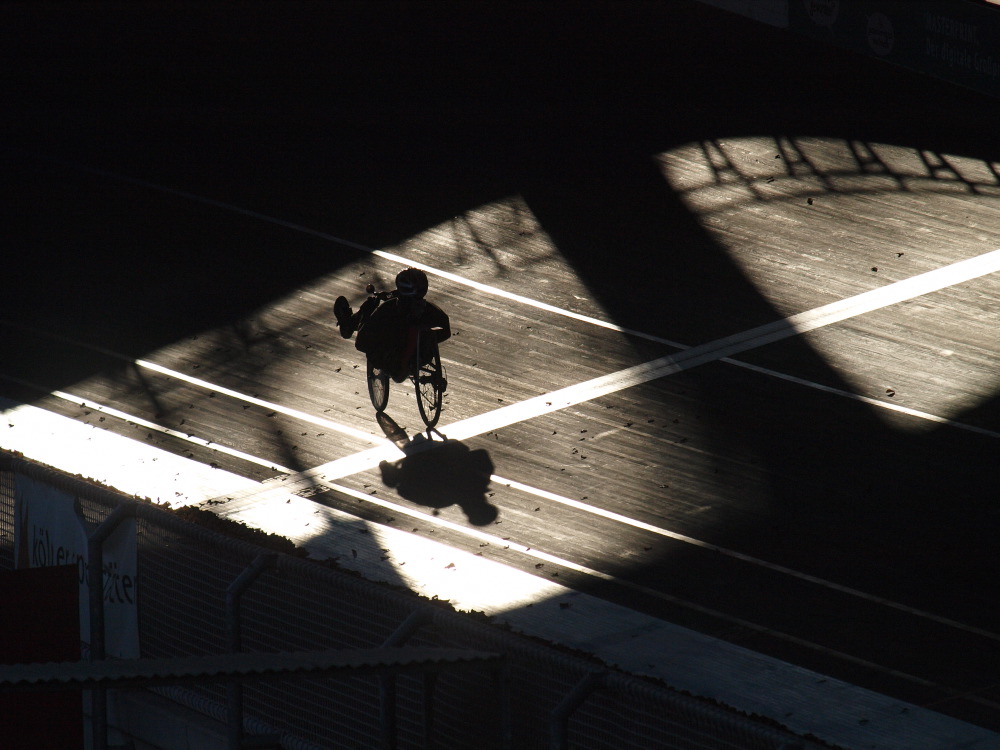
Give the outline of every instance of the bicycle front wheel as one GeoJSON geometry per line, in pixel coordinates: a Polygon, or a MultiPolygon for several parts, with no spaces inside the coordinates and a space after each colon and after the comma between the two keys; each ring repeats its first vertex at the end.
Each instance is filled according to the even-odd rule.
{"type": "Polygon", "coordinates": [[[446,387],[446,381],[436,342],[434,342],[428,362],[418,367],[414,379],[418,408],[422,419],[428,428],[434,428],[441,415],[443,397],[446,387]]]}
{"type": "Polygon", "coordinates": [[[369,395],[376,412],[380,412],[384,411],[387,405],[389,397],[389,376],[388,372],[380,368],[374,367],[369,358],[367,362],[367,383],[369,395]]]}

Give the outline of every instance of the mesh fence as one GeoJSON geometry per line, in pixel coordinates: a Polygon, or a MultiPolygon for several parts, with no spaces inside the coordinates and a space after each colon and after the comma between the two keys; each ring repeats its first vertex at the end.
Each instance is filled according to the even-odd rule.
{"type": "Polygon", "coordinates": [[[11,570],[15,567],[14,560],[14,514],[15,474],[11,471],[0,471],[0,570],[11,570]]]}
{"type": "MultiPolygon", "coordinates": [[[[588,674],[603,673],[596,686],[567,720],[566,747],[583,750],[625,747],[742,750],[815,747],[812,743],[767,724],[652,683],[608,670],[594,662],[520,636],[419,598],[301,558],[276,553],[272,565],[251,584],[241,599],[240,618],[244,651],[269,652],[380,647],[413,613],[420,613],[422,623],[405,643],[410,646],[465,648],[504,655],[503,680],[495,666],[480,664],[430,675],[406,674],[396,678],[395,722],[398,748],[434,746],[459,749],[552,748],[552,715],[588,674]],[[507,726],[510,744],[503,744],[507,726]]],[[[185,521],[154,505],[137,505],[139,636],[142,657],[162,658],[229,652],[225,611],[226,589],[264,551],[260,547],[185,521]]],[[[244,687],[244,710],[249,720],[280,733],[285,748],[380,747],[379,676],[363,674],[345,678],[289,677],[249,683],[244,687]]],[[[15,470],[60,487],[79,497],[86,519],[98,523],[125,499],[108,490],[0,453],[0,570],[13,568],[15,470]]],[[[225,716],[226,684],[207,684],[172,692],[190,705],[218,717],[225,716]]]]}

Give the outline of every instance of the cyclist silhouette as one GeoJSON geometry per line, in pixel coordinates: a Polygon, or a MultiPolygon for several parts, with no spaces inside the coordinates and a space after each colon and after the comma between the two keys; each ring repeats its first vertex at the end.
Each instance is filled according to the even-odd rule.
{"type": "Polygon", "coordinates": [[[343,338],[350,338],[357,331],[356,348],[365,354],[374,366],[388,372],[396,383],[406,380],[419,333],[423,332],[420,356],[421,364],[431,355],[429,349],[423,350],[432,341],[439,343],[449,338],[451,333],[448,315],[436,305],[424,299],[429,286],[426,274],[418,268],[406,268],[395,277],[396,289],[383,304],[375,295],[368,298],[355,314],[345,296],[338,297],[334,305],[334,313],[343,338]]]}

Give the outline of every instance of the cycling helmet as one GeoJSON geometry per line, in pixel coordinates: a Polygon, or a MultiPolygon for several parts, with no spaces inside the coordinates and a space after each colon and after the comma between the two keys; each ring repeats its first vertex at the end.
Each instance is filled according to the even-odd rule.
{"type": "Polygon", "coordinates": [[[407,268],[398,274],[395,281],[398,295],[405,298],[421,299],[426,295],[428,288],[428,280],[426,274],[421,270],[414,268],[407,268]]]}

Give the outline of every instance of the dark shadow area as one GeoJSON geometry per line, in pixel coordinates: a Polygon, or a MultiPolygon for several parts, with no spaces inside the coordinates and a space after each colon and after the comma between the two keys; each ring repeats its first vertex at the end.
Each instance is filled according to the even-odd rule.
{"type": "Polygon", "coordinates": [[[494,467],[488,451],[481,449],[471,449],[460,441],[445,439],[429,439],[422,432],[410,437],[386,412],[376,413],[376,418],[387,437],[404,452],[404,458],[393,461],[382,461],[379,465],[382,481],[402,498],[418,505],[432,509],[435,516],[441,509],[456,505],[461,509],[469,523],[474,526],[485,526],[496,521],[500,510],[488,501],[488,491],[494,467]]]}
{"type": "MultiPolygon", "coordinates": [[[[657,332],[666,325],[697,340],[767,319],[772,312],[668,189],[650,156],[682,142],[749,133],[793,133],[879,140],[988,158],[999,153],[990,123],[995,102],[795,38],[775,29],[683,0],[665,4],[583,2],[567,13],[559,4],[521,4],[207,3],[177,11],[170,4],[148,3],[127,6],[4,4],[2,42],[19,64],[5,83],[8,106],[0,118],[9,209],[15,283],[5,292],[0,318],[31,321],[135,355],[214,325],[230,323],[269,300],[362,256],[353,250],[168,195],[92,172],[78,172],[70,163],[130,176],[292,221],[375,247],[399,241],[482,203],[520,192],[614,320],[657,332]]],[[[74,382],[94,364],[67,362],[62,384],[74,382]]],[[[23,342],[4,332],[4,351],[17,351],[23,342]]]]}
{"type": "MultiPolygon", "coordinates": [[[[0,650],[0,664],[9,665],[63,662],[76,662],[81,658],[78,572],[75,564],[0,572],[0,592],[5,605],[0,611],[0,632],[4,633],[0,650]],[[39,598],[47,602],[45,607],[38,607],[39,598]]],[[[68,750],[82,750],[85,746],[85,723],[79,692],[66,690],[54,692],[4,692],[0,698],[0,719],[4,728],[4,745],[12,750],[40,747],[59,747],[68,750]]]]}
{"type": "MultiPolygon", "coordinates": [[[[936,154],[959,154],[990,162],[1000,159],[1000,103],[683,0],[655,3],[201,3],[67,4],[5,3],[0,9],[0,42],[14,64],[1,85],[6,104],[0,116],[0,185],[9,199],[1,320],[36,326],[135,357],[213,326],[231,325],[273,299],[364,256],[355,250],[71,165],[78,163],[225,202],[375,247],[396,243],[490,201],[518,193],[609,316],[619,324],[695,345],[781,318],[665,181],[652,157],[677,145],[751,135],[809,135],[917,148],[933,174],[951,174],[936,154]]],[[[988,447],[943,428],[919,435],[892,430],[859,405],[817,415],[813,396],[755,381],[736,393],[713,366],[696,373],[705,422],[719,453],[753,453],[767,478],[769,505],[723,518],[710,542],[768,556],[850,585],[895,597],[997,631],[996,496],[1000,470],[988,447]]],[[[1000,667],[981,642],[966,644],[952,633],[932,645],[903,622],[869,630],[790,602],[797,593],[769,580],[734,597],[730,570],[720,566],[712,588],[698,558],[677,553],[631,568],[629,577],[744,615],[766,611],[771,625],[875,658],[885,642],[899,649],[892,666],[972,691],[998,683],[1000,667]],[[815,633],[819,621],[832,622],[833,635],[815,633]]],[[[497,510],[486,500],[492,457],[455,441],[383,466],[383,480],[405,499],[432,509],[458,504],[474,526],[490,523],[497,510]]],[[[108,368],[99,353],[47,348],[23,329],[0,325],[0,361],[5,374],[57,388],[108,368]]],[[[865,670],[642,602],[650,610],[817,668],[878,682],[865,670]]],[[[804,341],[788,342],[783,356],[831,387],[851,389],[804,341]]],[[[992,398],[964,417],[996,429],[999,399],[992,398]]],[[[919,702],[941,699],[937,691],[878,684],[919,702]]],[[[975,705],[961,716],[999,726],[994,707],[975,705]]],[[[33,400],[10,381],[0,381],[0,395],[33,400]]],[[[876,156],[858,152],[859,170],[881,169],[876,156]]],[[[288,466],[303,468],[288,448],[288,466]]]]}

